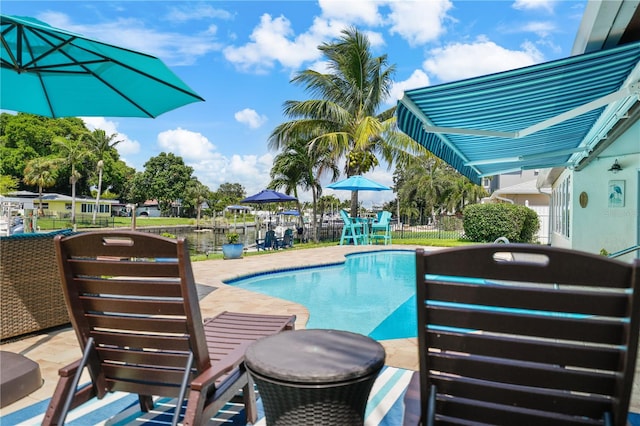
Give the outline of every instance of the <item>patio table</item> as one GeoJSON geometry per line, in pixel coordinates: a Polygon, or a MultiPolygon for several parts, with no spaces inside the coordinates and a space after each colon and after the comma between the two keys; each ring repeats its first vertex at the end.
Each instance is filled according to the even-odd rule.
{"type": "Polygon", "coordinates": [[[385,352],[381,344],[366,336],[350,332],[335,330],[311,329],[284,332],[258,340],[248,347],[246,352],[245,363],[248,371],[254,379],[263,402],[267,425],[363,425],[367,400],[375,379],[384,364],[385,352]]]}

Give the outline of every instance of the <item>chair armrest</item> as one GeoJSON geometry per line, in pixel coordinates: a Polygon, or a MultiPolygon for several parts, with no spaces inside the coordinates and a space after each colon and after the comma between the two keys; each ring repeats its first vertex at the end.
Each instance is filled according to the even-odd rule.
{"type": "Polygon", "coordinates": [[[61,377],[71,377],[75,375],[79,367],[81,361],[80,359],[73,362],[72,363],[60,368],[58,371],[58,375],[61,377]]]}
{"type": "Polygon", "coordinates": [[[204,371],[193,380],[190,385],[193,390],[201,391],[214,383],[218,379],[241,365],[244,361],[244,355],[248,347],[252,342],[248,341],[241,344],[219,360],[212,363],[211,367],[204,371]]]}

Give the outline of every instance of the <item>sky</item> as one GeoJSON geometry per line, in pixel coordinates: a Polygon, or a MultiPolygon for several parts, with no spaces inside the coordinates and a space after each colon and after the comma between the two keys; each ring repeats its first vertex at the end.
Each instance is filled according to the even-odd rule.
{"type": "MultiPolygon", "coordinates": [[[[268,150],[268,138],[275,127],[288,119],[282,112],[285,101],[312,99],[312,94],[289,82],[296,73],[306,69],[324,72],[327,67],[317,47],[338,38],[343,29],[353,25],[368,35],[374,56],[387,55],[387,62],[396,66],[391,94],[382,109],[394,107],[403,91],[531,65],[569,56],[586,3],[582,0],[499,0],[495,1],[409,0],[184,1],[3,0],[0,10],[3,14],[34,17],[51,25],[106,42],[160,57],[185,83],[205,99],[166,113],[154,119],[141,118],[95,117],[83,118],[90,129],[100,128],[124,141],[116,146],[122,159],[138,171],[143,171],[145,162],[163,152],[171,152],[183,158],[200,181],[214,191],[223,183],[241,183],[249,196],[264,189],[270,181],[269,174],[276,152],[268,150]]],[[[395,197],[392,191],[360,192],[359,197],[365,207],[389,201],[395,197]]],[[[383,163],[365,176],[388,186],[392,185],[392,171],[383,163]]],[[[344,201],[350,197],[350,192],[324,189],[323,195],[334,195],[344,201]]],[[[310,201],[310,194],[300,193],[301,201],[310,201]]]]}

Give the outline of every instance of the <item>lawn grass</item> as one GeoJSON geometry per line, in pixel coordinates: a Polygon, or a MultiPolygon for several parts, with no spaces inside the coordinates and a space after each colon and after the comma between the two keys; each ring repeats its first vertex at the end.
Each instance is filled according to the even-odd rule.
{"type": "MultiPolygon", "coordinates": [[[[477,243],[459,239],[423,239],[416,238],[412,239],[397,239],[392,241],[394,245],[424,246],[427,247],[455,247],[464,245],[479,244],[477,243]]],[[[294,247],[285,250],[296,250],[335,246],[339,244],[333,241],[314,243],[315,242],[302,243],[295,243],[294,247]]],[[[191,256],[191,261],[198,261],[219,259],[223,259],[222,253],[213,253],[208,255],[200,254],[191,256]]],[[[281,251],[270,250],[264,251],[258,251],[244,252],[243,257],[266,255],[279,252],[281,251]]],[[[379,246],[382,248],[385,246],[379,246]]]]}

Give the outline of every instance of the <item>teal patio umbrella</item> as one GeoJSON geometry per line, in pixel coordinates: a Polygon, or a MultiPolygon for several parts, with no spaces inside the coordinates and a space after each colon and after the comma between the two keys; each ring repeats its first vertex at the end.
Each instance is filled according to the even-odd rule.
{"type": "MultiPolygon", "coordinates": [[[[391,190],[391,188],[371,180],[360,175],[354,175],[340,181],[329,184],[327,187],[336,190],[346,190],[354,192],[363,191],[382,191],[391,190]]],[[[350,213],[355,217],[357,217],[358,211],[350,213]]]]}
{"type": "Polygon", "coordinates": [[[90,39],[62,29],[55,28],[34,18],[1,14],[0,19],[1,50],[0,55],[0,108],[50,117],[87,116],[128,117],[156,117],[163,113],[190,103],[204,100],[171,71],[161,60],[153,56],[90,39]]]}

